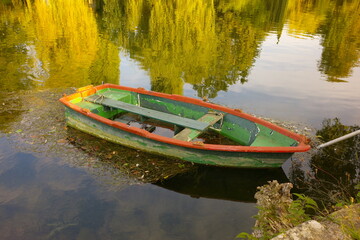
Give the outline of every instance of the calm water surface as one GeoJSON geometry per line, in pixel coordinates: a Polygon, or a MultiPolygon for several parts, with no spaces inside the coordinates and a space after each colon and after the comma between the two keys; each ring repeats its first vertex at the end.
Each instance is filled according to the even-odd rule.
{"type": "Polygon", "coordinates": [[[324,118],[340,118],[342,123],[348,125],[360,125],[360,69],[359,65],[360,43],[360,2],[356,0],[341,1],[329,0],[316,1],[294,0],[248,0],[226,1],[190,0],[177,1],[127,0],[123,1],[107,0],[25,0],[2,0],[0,5],[0,232],[3,239],[233,239],[240,231],[250,231],[255,221],[251,217],[257,213],[253,197],[257,186],[273,179],[286,182],[285,172],[289,176],[291,161],[285,164],[286,170],[249,170],[221,169],[184,165],[109,144],[65,127],[62,108],[56,99],[82,86],[107,82],[200,98],[206,97],[213,102],[292,124],[320,129],[324,118]],[[153,172],[164,180],[155,184],[145,183],[157,178],[147,177],[153,172]],[[173,178],[170,169],[185,172],[173,178]]]}

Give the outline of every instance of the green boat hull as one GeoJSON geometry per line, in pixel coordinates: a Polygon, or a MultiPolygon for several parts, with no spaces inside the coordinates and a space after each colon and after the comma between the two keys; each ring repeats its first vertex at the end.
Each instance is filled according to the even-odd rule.
{"type": "Polygon", "coordinates": [[[274,153],[252,152],[241,152],[221,151],[193,148],[189,148],[175,145],[153,140],[112,126],[103,123],[88,117],[85,115],[66,107],[65,114],[67,125],[86,133],[121,145],[150,153],[164,156],[176,158],[195,163],[201,164],[228,167],[251,168],[273,168],[280,167],[285,161],[291,157],[293,153],[274,153]]]}

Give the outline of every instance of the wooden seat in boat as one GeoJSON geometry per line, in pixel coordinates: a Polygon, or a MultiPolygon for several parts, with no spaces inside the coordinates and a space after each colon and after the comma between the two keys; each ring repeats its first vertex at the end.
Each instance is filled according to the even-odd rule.
{"type": "MultiPolygon", "coordinates": [[[[191,141],[200,135],[203,131],[201,131],[194,129],[189,128],[185,128],[173,137],[175,139],[186,141],[191,141]]],[[[209,112],[197,120],[208,124],[208,126],[212,126],[223,118],[223,114],[222,113],[214,112],[209,112]]]]}
{"type": "Polygon", "coordinates": [[[213,113],[209,113],[197,120],[192,119],[183,117],[168,113],[162,112],[155,110],[138,106],[136,105],[127,103],[106,97],[102,95],[93,95],[85,98],[86,101],[105,106],[113,108],[121,109],[125,111],[133,113],[149,118],[155,119],[172,124],[176,126],[180,126],[186,128],[176,135],[180,135],[176,139],[181,139],[184,137],[180,137],[188,131],[190,131],[186,129],[195,130],[199,132],[199,134],[213,124],[221,119],[220,117],[213,113]],[[181,132],[185,131],[185,133],[181,132]],[[181,135],[178,134],[182,133],[181,135]]]}

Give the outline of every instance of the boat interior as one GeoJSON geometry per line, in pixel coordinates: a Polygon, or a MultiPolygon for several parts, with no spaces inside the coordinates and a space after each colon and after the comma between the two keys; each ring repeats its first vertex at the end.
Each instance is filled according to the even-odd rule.
{"type": "Polygon", "coordinates": [[[190,103],[177,101],[170,99],[113,88],[105,88],[98,91],[94,94],[84,98],[80,97],[71,100],[72,103],[102,117],[115,121],[121,122],[131,126],[140,128],[155,134],[184,141],[200,142],[206,144],[236,145],[251,146],[298,146],[297,141],[267,127],[244,118],[238,116],[190,103]]]}

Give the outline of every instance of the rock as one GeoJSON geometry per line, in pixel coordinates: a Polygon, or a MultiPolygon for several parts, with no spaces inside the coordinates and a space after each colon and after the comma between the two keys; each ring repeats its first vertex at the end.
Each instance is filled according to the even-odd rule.
{"type": "Polygon", "coordinates": [[[328,224],[321,223],[317,221],[313,220],[308,221],[303,223],[289,230],[282,234],[281,234],[271,240],[320,240],[324,239],[328,240],[351,239],[344,234],[340,231],[339,226],[336,226],[330,223],[328,224]]]}
{"type": "Polygon", "coordinates": [[[291,183],[284,183],[280,184],[276,180],[272,181],[269,181],[268,184],[260,187],[258,187],[258,192],[254,195],[257,200],[257,204],[259,211],[255,225],[254,231],[252,235],[257,238],[261,238],[268,234],[272,235],[278,232],[282,229],[287,229],[293,227],[292,223],[287,220],[288,209],[292,202],[293,201],[291,195],[290,191],[293,186],[291,183]]]}
{"type": "Polygon", "coordinates": [[[352,231],[357,231],[357,234],[359,234],[360,224],[360,204],[354,204],[346,207],[329,215],[323,220],[319,222],[314,220],[311,220],[301,224],[289,230],[284,233],[279,235],[271,240],[318,240],[322,239],[331,240],[347,240],[354,239],[348,234],[352,231]]]}
{"type": "Polygon", "coordinates": [[[295,218],[290,215],[289,208],[293,201],[290,191],[293,186],[291,183],[284,183],[280,184],[275,180],[270,182],[266,185],[258,187],[258,191],[255,196],[259,210],[254,230],[252,234],[255,238],[264,238],[275,235],[280,232],[285,232],[271,239],[273,240],[318,240],[322,239],[331,240],[344,240],[357,239],[360,235],[360,204],[355,204],[348,206],[344,206],[342,209],[322,218],[318,221],[314,220],[307,220],[311,217],[306,216],[302,219],[295,218]],[[298,220],[298,225],[294,223],[298,220]]]}

